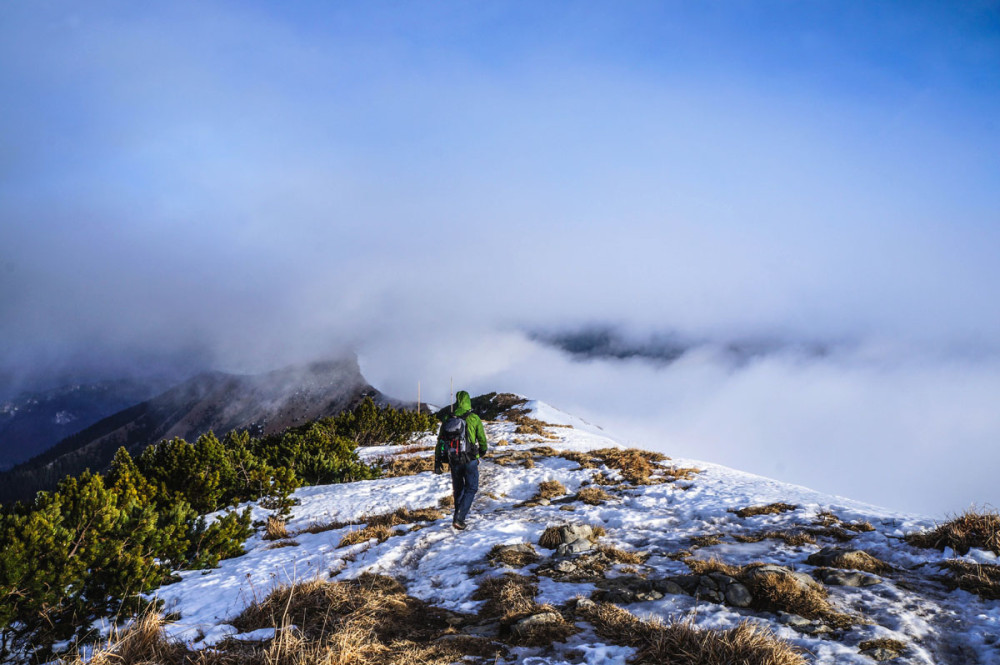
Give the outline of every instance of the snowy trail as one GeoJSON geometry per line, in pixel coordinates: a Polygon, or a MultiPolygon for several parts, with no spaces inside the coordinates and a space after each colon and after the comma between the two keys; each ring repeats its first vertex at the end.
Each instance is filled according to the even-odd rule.
{"type": "MultiPolygon", "coordinates": [[[[813,528],[822,513],[831,513],[844,522],[868,520],[875,530],[854,535],[849,547],[865,550],[896,568],[870,587],[829,587],[830,599],[839,611],[862,614],[870,621],[836,636],[799,633],[777,615],[707,602],[682,594],[623,605],[634,614],[671,620],[688,618],[704,628],[730,628],[745,617],[766,624],[780,637],[806,650],[811,664],[874,663],[857,649],[861,640],[888,637],[905,642],[907,649],[894,663],[1000,665],[1000,603],[944,588],[933,565],[954,555],[931,550],[918,550],[903,543],[901,536],[932,524],[925,517],[893,513],[876,507],[706,463],[675,459],[665,464],[703,469],[689,480],[642,486],[602,486],[612,498],[604,504],[590,505],[569,499],[599,472],[613,478],[617,470],[581,468],[576,461],[536,453],[531,465],[499,464],[496,456],[482,462],[480,488],[465,532],[452,529],[450,509],[441,520],[398,527],[388,540],[338,548],[340,540],[352,527],[293,535],[298,546],[274,549],[258,535],[246,542],[246,555],[223,562],[217,570],[182,572],[183,581],[158,590],[167,610],[181,616],[170,632],[198,648],[210,645],[235,630],[226,624],[247,605],[277,584],[306,579],[349,579],[366,572],[386,574],[402,582],[412,596],[454,612],[477,613],[482,603],[471,599],[483,576],[503,572],[487,563],[487,553],[497,544],[532,543],[545,560],[552,552],[536,546],[545,527],[569,522],[602,525],[608,533],[600,542],[650,555],[639,571],[653,579],[690,572],[682,558],[717,559],[736,566],[762,560],[810,573],[804,559],[832,541],[795,546],[773,539],[741,543],[737,536],[776,530],[813,528]],[[545,505],[526,505],[544,480],[559,480],[568,494],[545,505]],[[790,502],[797,507],[789,512],[740,518],[732,510],[774,502],[790,502]]],[[[400,508],[431,508],[451,492],[449,476],[424,473],[413,476],[301,489],[288,528],[293,533],[310,525],[351,520],[400,508]]],[[[487,423],[489,441],[508,440],[512,445],[493,447],[491,456],[518,455],[544,445],[560,451],[582,451],[621,446],[595,428],[551,428],[557,439],[540,441],[514,434],[514,424],[502,422],[487,423]]],[[[537,665],[601,662],[623,664],[631,650],[602,644],[587,630],[544,654],[531,655],[537,665]]],[[[539,575],[537,602],[560,605],[579,595],[588,596],[598,588],[592,582],[566,582],[539,575]]],[[[384,446],[360,451],[368,460],[399,452],[399,447],[384,446]]],[[[614,568],[603,583],[613,584],[624,572],[614,568]]],[[[992,554],[973,551],[972,555],[987,561],[992,554]]],[[[255,519],[264,519],[266,512],[255,507],[255,519]]],[[[535,564],[517,572],[531,574],[535,564]]]]}

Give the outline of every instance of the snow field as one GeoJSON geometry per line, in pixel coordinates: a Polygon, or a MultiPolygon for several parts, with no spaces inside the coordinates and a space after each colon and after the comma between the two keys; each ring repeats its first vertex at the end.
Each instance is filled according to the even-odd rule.
{"type": "MultiPolygon", "coordinates": [[[[168,634],[196,648],[210,647],[237,631],[227,622],[278,585],[316,579],[351,579],[366,572],[384,574],[403,582],[411,596],[450,610],[474,614],[483,602],[471,600],[482,576],[498,572],[485,559],[495,544],[533,543],[543,558],[552,552],[536,546],[545,527],[570,522],[604,526],[608,533],[600,542],[651,555],[641,568],[652,577],[689,573],[687,565],[669,556],[687,548],[696,559],[716,558],[735,566],[762,560],[809,572],[804,559],[829,542],[794,547],[773,539],[752,543],[733,542],[728,536],[811,525],[821,511],[832,512],[844,521],[868,520],[876,530],[858,534],[848,547],[864,550],[903,571],[922,571],[947,558],[947,553],[912,548],[901,541],[903,534],[931,526],[931,521],[920,516],[894,513],[869,505],[694,460],[674,459],[663,464],[703,469],[695,478],[664,484],[612,489],[612,500],[597,507],[574,501],[571,512],[559,505],[518,506],[535,496],[540,481],[559,480],[571,495],[599,472],[555,456],[536,458],[534,467],[503,466],[486,459],[481,466],[481,484],[467,531],[454,532],[449,517],[429,523],[399,526],[389,540],[336,548],[351,526],[315,533],[301,532],[310,526],[349,521],[402,508],[438,507],[438,501],[451,493],[449,476],[423,473],[414,476],[300,489],[287,528],[297,546],[276,548],[259,533],[245,542],[246,555],[225,561],[215,570],[180,572],[182,580],[155,592],[179,619],[168,626],[168,634]],[[795,511],[739,518],[731,510],[777,502],[796,504],[795,511]],[[691,538],[715,534],[724,536],[721,543],[692,549],[691,538]]],[[[775,616],[669,594],[658,600],[628,604],[626,609],[644,618],[689,619],[702,628],[731,628],[746,617],[767,625],[780,637],[806,650],[811,663],[873,663],[856,648],[861,640],[888,636],[906,642],[909,650],[894,663],[930,664],[940,662],[999,663],[1000,602],[985,602],[963,591],[944,592],[937,587],[915,590],[896,585],[887,575],[880,584],[864,588],[828,587],[831,601],[841,611],[863,614],[873,623],[852,628],[840,641],[798,633],[775,616]],[[953,652],[967,660],[944,660],[953,652]]],[[[557,450],[583,451],[622,446],[593,426],[539,402],[529,402],[532,417],[573,428],[550,428],[559,440],[524,442],[510,422],[487,423],[489,441],[508,440],[512,445],[494,448],[490,454],[549,446],[557,450]]],[[[525,647],[513,650],[518,662],[551,665],[566,663],[624,663],[633,652],[627,647],[605,644],[588,629],[545,653],[525,647]]],[[[537,602],[558,605],[596,590],[594,584],[559,582],[541,575],[537,602]]],[[[379,446],[358,451],[367,462],[398,453],[405,447],[379,446]]],[[[265,520],[268,512],[253,504],[254,520],[265,520]]],[[[992,554],[972,551],[967,559],[989,559],[992,554]]],[[[431,435],[412,445],[432,446],[431,435]]]]}

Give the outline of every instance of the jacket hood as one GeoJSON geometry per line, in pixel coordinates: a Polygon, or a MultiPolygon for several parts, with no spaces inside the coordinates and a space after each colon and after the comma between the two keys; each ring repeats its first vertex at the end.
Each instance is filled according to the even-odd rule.
{"type": "Polygon", "coordinates": [[[471,399],[469,393],[465,391],[459,391],[456,393],[455,410],[455,415],[461,415],[468,411],[471,411],[471,399]]]}

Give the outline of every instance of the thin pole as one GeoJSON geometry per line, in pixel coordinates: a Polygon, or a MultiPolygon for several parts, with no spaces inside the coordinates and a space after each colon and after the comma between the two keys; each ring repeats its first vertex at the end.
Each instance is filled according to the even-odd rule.
{"type": "Polygon", "coordinates": [[[420,383],[418,380],[417,388],[418,392],[417,407],[417,415],[420,415],[421,407],[421,400],[420,383]]]}
{"type": "Polygon", "coordinates": [[[454,413],[454,384],[453,377],[450,377],[450,396],[451,404],[450,408],[452,413],[454,413]]]}

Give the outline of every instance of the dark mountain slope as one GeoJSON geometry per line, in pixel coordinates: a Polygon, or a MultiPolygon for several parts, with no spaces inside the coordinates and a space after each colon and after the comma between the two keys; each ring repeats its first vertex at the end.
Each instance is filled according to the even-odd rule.
{"type": "Polygon", "coordinates": [[[63,439],[88,427],[104,418],[151,398],[168,388],[170,384],[155,380],[118,380],[95,383],[77,383],[42,392],[26,393],[0,404],[0,470],[9,468],[45,451],[63,439]]]}
{"type": "Polygon", "coordinates": [[[215,372],[201,374],[152,399],[119,412],[62,441],[48,451],[0,475],[0,503],[31,499],[37,491],[51,489],[59,479],[68,474],[78,474],[85,469],[100,470],[106,468],[118,448],[124,446],[135,456],[149,444],[177,436],[191,441],[210,430],[221,436],[232,430],[248,428],[256,432],[271,433],[319,418],[336,414],[355,405],[364,395],[378,395],[361,375],[356,358],[288,368],[260,375],[241,376],[215,372]]]}

